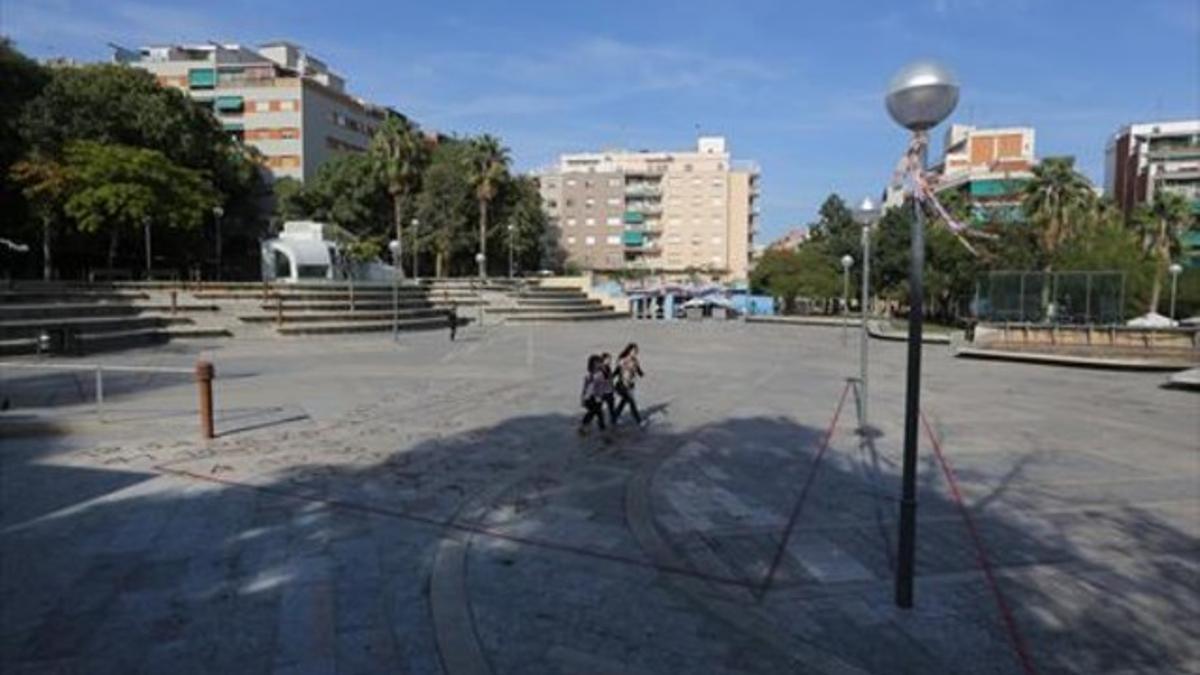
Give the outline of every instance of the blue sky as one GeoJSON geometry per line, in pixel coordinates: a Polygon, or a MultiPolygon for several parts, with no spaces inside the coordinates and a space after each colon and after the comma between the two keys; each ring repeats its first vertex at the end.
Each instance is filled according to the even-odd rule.
{"type": "Polygon", "coordinates": [[[497,133],[511,149],[519,169],[548,165],[558,153],[607,147],[688,148],[697,132],[726,135],[736,158],[758,161],[762,168],[764,239],[811,219],[825,195],[834,190],[854,201],[880,193],[904,144],[904,133],[885,116],[881,93],[892,72],[907,60],[930,55],[950,64],[964,83],[954,121],[984,125],[1036,126],[1038,155],[1072,154],[1092,180],[1102,181],[1104,142],[1119,125],[1133,121],[1200,116],[1200,0],[958,0],[779,2],[690,0],[512,2],[248,0],[244,1],[0,0],[0,29],[30,55],[106,59],[108,41],[134,47],[149,43],[214,40],[252,44],[282,37],[298,41],[346,76],[354,93],[397,108],[438,131],[497,133]]]}

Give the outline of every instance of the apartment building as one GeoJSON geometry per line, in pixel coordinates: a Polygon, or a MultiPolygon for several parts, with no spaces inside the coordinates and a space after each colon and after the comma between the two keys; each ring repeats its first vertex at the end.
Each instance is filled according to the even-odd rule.
{"type": "Polygon", "coordinates": [[[971,207],[973,220],[980,224],[990,222],[1018,222],[1023,221],[1022,192],[1027,181],[1032,178],[1032,168],[1037,162],[1035,155],[1035,130],[1029,127],[1010,127],[983,129],[968,125],[952,124],[947,130],[941,162],[933,169],[938,175],[937,189],[938,193],[958,191],[971,207]]]}
{"type": "Polygon", "coordinates": [[[131,50],[115,47],[113,61],[151,71],[162,85],[179,88],[200,103],[210,107],[226,130],[263,153],[265,166],[273,177],[312,178],[321,164],[340,153],[365,151],[375,131],[388,114],[399,114],[346,93],[345,80],[299,46],[287,41],[266,43],[254,49],[235,44],[160,45],[131,50]]]}
{"type": "Polygon", "coordinates": [[[562,155],[555,167],[535,173],[548,217],[559,232],[559,241],[567,253],[568,262],[589,270],[613,272],[641,268],[666,275],[704,272],[723,279],[740,280],[747,278],[751,245],[758,218],[759,170],[753,165],[732,160],[723,137],[699,137],[695,151],[614,151],[562,155]]]}
{"type": "Polygon", "coordinates": [[[1183,195],[1192,203],[1193,211],[1200,214],[1200,119],[1130,124],[1115,133],[1106,147],[1105,189],[1128,215],[1137,206],[1151,201],[1159,189],[1183,195]]]}

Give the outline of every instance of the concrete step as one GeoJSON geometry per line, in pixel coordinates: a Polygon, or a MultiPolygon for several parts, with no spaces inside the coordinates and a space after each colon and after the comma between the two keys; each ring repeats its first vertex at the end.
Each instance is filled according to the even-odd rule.
{"type": "MultiPolygon", "coordinates": [[[[386,311],[324,312],[283,312],[283,324],[293,323],[338,322],[391,321],[393,314],[390,309],[386,311]]],[[[430,308],[400,310],[397,314],[401,320],[431,317],[446,317],[445,310],[430,308]]],[[[262,314],[244,315],[237,317],[240,321],[248,323],[272,323],[277,321],[277,316],[272,312],[262,314]]]]}
{"type": "MultiPolygon", "coordinates": [[[[105,302],[94,303],[20,303],[9,305],[0,305],[0,321],[24,319],[99,317],[124,316],[134,316],[146,312],[155,312],[168,313],[173,308],[168,304],[136,304],[105,302]]],[[[214,312],[219,310],[218,305],[177,304],[175,310],[180,313],[214,312]]]]}
{"type": "Polygon", "coordinates": [[[548,307],[582,305],[593,306],[602,306],[603,303],[598,299],[593,299],[582,295],[577,297],[548,298],[526,297],[520,297],[516,299],[517,304],[521,306],[525,306],[548,307]]]}
{"type": "Polygon", "coordinates": [[[504,321],[511,323],[556,322],[566,322],[623,319],[629,319],[628,315],[609,310],[601,312],[558,313],[518,314],[506,316],[504,321]]]}
{"type": "Polygon", "coordinates": [[[112,331],[119,331],[158,328],[174,325],[192,323],[192,319],[185,317],[169,317],[149,315],[134,315],[136,316],[47,318],[0,321],[0,335],[10,338],[36,336],[45,329],[68,328],[73,329],[81,335],[112,331]]]}
{"type": "MultiPolygon", "coordinates": [[[[286,336],[320,335],[367,332],[387,332],[393,329],[393,321],[338,322],[307,323],[289,326],[285,325],[277,328],[278,334],[286,336]]],[[[397,326],[403,331],[447,329],[448,325],[445,317],[412,319],[400,321],[397,326]]],[[[460,327],[469,321],[460,316],[459,321],[460,327]]]]}
{"type": "MultiPolygon", "coordinates": [[[[191,293],[196,300],[255,300],[267,302],[273,301],[276,296],[281,296],[285,302],[294,301],[348,301],[350,294],[345,291],[299,291],[287,290],[268,294],[265,300],[263,292],[243,291],[222,292],[202,291],[191,293]]],[[[355,292],[355,299],[391,299],[392,295],[391,289],[362,289],[355,292]]],[[[416,298],[424,298],[429,295],[425,289],[409,287],[401,287],[396,293],[401,299],[416,298]]],[[[449,297],[455,297],[452,292],[449,297]]]]}
{"type": "Polygon", "coordinates": [[[487,307],[484,311],[489,314],[507,315],[540,314],[568,314],[610,312],[613,310],[598,304],[594,305],[585,304],[583,305],[560,305],[551,307],[541,306],[527,306],[521,305],[514,307],[487,307]]]}
{"type": "Polygon", "coordinates": [[[92,291],[62,289],[56,290],[0,291],[0,305],[21,304],[29,303],[36,304],[65,303],[130,303],[137,300],[145,300],[149,298],[149,294],[132,292],[92,291]]]}
{"type": "MultiPolygon", "coordinates": [[[[351,304],[347,301],[326,301],[316,302],[295,301],[283,303],[283,312],[316,311],[351,311],[351,304]]],[[[389,310],[393,307],[391,300],[374,300],[360,301],[356,299],[352,310],[378,311],[389,310]]],[[[426,299],[401,299],[396,305],[401,309],[426,308],[430,307],[434,304],[426,299]]],[[[277,308],[276,303],[268,301],[259,305],[264,312],[275,312],[277,308]]]]}

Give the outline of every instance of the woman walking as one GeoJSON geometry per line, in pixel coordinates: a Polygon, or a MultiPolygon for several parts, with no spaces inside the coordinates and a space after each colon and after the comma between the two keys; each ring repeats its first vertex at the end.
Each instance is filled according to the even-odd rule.
{"type": "Polygon", "coordinates": [[[612,359],[609,353],[605,352],[600,355],[600,367],[602,375],[602,379],[598,385],[598,393],[603,404],[603,406],[607,408],[611,422],[615,427],[617,419],[617,414],[615,410],[614,381],[614,374],[612,364],[612,359]]]}
{"type": "Polygon", "coordinates": [[[602,407],[602,396],[600,392],[600,385],[603,380],[602,361],[601,357],[597,355],[590,355],[587,362],[587,369],[583,381],[581,395],[581,405],[587,410],[578,427],[578,432],[581,436],[587,434],[592,420],[595,419],[601,431],[606,429],[602,407]]]}
{"type": "Polygon", "coordinates": [[[636,343],[629,343],[619,355],[615,383],[615,392],[620,399],[612,416],[614,425],[627,404],[636,423],[640,426],[645,425],[637,406],[633,393],[637,379],[644,376],[638,357],[639,350],[636,343]]]}

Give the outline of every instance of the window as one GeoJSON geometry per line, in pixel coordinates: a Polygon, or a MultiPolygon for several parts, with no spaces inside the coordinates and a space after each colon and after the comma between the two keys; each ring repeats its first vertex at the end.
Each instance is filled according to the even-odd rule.
{"type": "Polygon", "coordinates": [[[718,236],[712,236],[711,239],[712,244],[716,244],[718,245],[722,243],[722,237],[718,236]]]}
{"type": "Polygon", "coordinates": [[[610,226],[621,226],[621,218],[616,216],[611,216],[606,219],[606,224],[610,226]]]}
{"type": "Polygon", "coordinates": [[[594,226],[595,224],[595,219],[593,218],[588,218],[585,220],[585,224],[589,226],[594,226]]]}
{"type": "Polygon", "coordinates": [[[576,185],[577,183],[575,179],[569,179],[566,181],[566,185],[572,187],[576,185]]]}
{"type": "Polygon", "coordinates": [[[557,207],[557,201],[553,199],[547,199],[546,202],[546,206],[551,209],[553,209],[557,207]]]}
{"type": "Polygon", "coordinates": [[[589,236],[585,237],[585,244],[589,246],[590,246],[594,245],[596,240],[594,236],[589,236]]]}
{"type": "Polygon", "coordinates": [[[567,225],[572,227],[577,225],[577,221],[575,218],[570,218],[566,221],[567,225]]]}
{"type": "Polygon", "coordinates": [[[608,185],[613,187],[622,186],[622,179],[618,178],[610,178],[608,181],[608,185]]]}
{"type": "Polygon", "coordinates": [[[566,198],[564,201],[564,205],[569,208],[574,206],[574,200],[571,198],[566,198]]]}
{"type": "Polygon", "coordinates": [[[612,245],[620,245],[621,241],[621,237],[617,235],[609,235],[606,239],[607,244],[612,245]]]}
{"type": "Polygon", "coordinates": [[[717,197],[719,198],[714,198],[711,200],[713,206],[721,206],[723,202],[722,198],[717,197]]]}
{"type": "Polygon", "coordinates": [[[593,187],[593,182],[590,180],[585,180],[584,183],[584,189],[588,189],[593,187]]]}
{"type": "Polygon", "coordinates": [[[621,204],[621,199],[618,197],[611,197],[607,199],[607,205],[618,206],[621,204]]]}
{"type": "Polygon", "coordinates": [[[684,171],[686,172],[690,172],[694,169],[693,168],[692,164],[689,163],[684,165],[684,171]]]}
{"type": "Polygon", "coordinates": [[[585,201],[585,206],[588,207],[593,207],[595,204],[595,200],[592,198],[587,198],[585,201]]]}
{"type": "Polygon", "coordinates": [[[567,239],[567,243],[572,245],[576,244],[576,237],[570,235],[567,239]]]}
{"type": "Polygon", "coordinates": [[[713,179],[711,183],[713,187],[723,187],[724,184],[722,180],[718,179],[713,179]]]}

